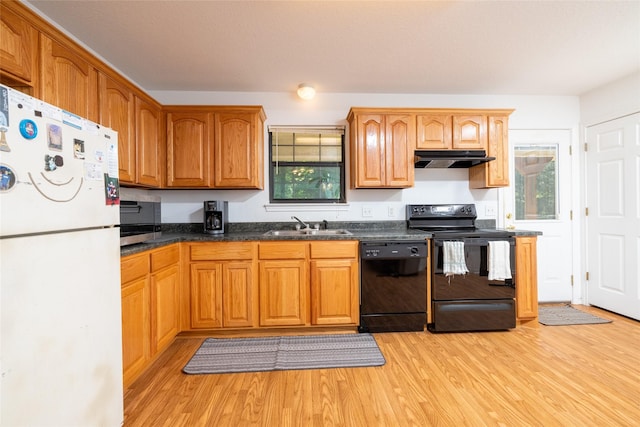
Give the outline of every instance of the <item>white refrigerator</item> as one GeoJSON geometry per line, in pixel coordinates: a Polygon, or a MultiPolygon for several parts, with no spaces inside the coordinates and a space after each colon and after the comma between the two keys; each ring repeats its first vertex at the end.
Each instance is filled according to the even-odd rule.
{"type": "Polygon", "coordinates": [[[121,426],[123,421],[122,351],[121,333],[118,154],[116,132],[11,89],[0,85],[0,400],[0,426],[121,426]]]}

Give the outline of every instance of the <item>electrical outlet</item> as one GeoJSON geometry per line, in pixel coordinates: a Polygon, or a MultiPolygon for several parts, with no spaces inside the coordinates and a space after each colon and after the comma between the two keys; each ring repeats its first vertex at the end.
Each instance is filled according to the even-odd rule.
{"type": "Polygon", "coordinates": [[[495,206],[494,206],[489,205],[485,206],[485,215],[489,217],[495,217],[496,215],[496,210],[495,206]]]}
{"type": "Polygon", "coordinates": [[[372,217],[373,215],[372,208],[367,206],[363,206],[365,207],[362,207],[362,217],[372,217]]]}
{"type": "Polygon", "coordinates": [[[394,206],[388,206],[388,217],[395,217],[396,215],[396,210],[394,206]]]}

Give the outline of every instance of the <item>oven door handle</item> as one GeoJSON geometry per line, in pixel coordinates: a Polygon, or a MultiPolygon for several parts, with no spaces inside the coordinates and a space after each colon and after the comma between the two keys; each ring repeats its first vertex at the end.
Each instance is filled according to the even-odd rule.
{"type": "Polygon", "coordinates": [[[120,209],[122,213],[138,213],[142,210],[142,206],[136,202],[126,201],[121,201],[120,205],[120,209]]]}
{"type": "Polygon", "coordinates": [[[515,245],[515,238],[460,238],[458,239],[434,239],[434,245],[437,247],[442,247],[445,241],[458,242],[462,242],[466,245],[471,246],[489,246],[489,241],[508,241],[511,247],[515,245]]]}

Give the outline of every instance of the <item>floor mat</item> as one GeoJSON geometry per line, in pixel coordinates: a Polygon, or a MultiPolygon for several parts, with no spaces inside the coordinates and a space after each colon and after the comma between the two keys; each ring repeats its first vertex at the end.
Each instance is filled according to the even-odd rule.
{"type": "Polygon", "coordinates": [[[543,306],[539,307],[539,323],[549,326],[575,325],[582,324],[592,324],[611,323],[611,320],[601,318],[592,314],[584,312],[569,305],[564,305],[560,306],[543,306]]]}
{"type": "Polygon", "coordinates": [[[336,335],[292,336],[221,339],[207,338],[182,371],[188,374],[199,374],[266,371],[277,370],[376,366],[385,365],[385,360],[372,334],[340,334],[336,335]]]}

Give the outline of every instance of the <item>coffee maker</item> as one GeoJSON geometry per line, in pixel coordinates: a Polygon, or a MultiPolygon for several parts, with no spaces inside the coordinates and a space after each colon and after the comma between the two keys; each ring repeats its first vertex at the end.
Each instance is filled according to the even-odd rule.
{"type": "Polygon", "coordinates": [[[204,201],[204,233],[209,234],[223,234],[228,224],[228,201],[204,201]]]}

